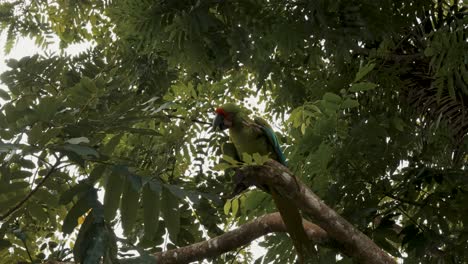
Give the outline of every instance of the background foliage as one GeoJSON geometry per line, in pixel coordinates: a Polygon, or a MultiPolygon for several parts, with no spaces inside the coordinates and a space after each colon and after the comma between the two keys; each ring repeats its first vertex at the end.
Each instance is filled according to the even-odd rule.
{"type": "MultiPolygon", "coordinates": [[[[468,258],[467,170],[468,32],[468,3],[455,0],[374,1],[183,0],[45,1],[6,1],[0,5],[0,29],[7,33],[6,51],[11,50],[19,36],[32,37],[44,50],[57,35],[62,49],[78,43],[88,43],[90,49],[74,57],[59,53],[8,61],[9,70],[0,76],[7,89],[1,90],[0,131],[0,215],[0,259],[2,263],[49,259],[93,262],[104,256],[107,263],[112,263],[131,249],[138,249],[142,263],[150,253],[188,244],[221,234],[225,230],[274,209],[270,197],[254,189],[225,203],[232,188],[229,175],[211,169],[218,159],[220,143],[227,139],[226,135],[210,133],[208,124],[215,106],[227,101],[242,102],[256,114],[263,112],[249,97],[265,106],[265,117],[282,129],[282,137],[291,169],[331,206],[395,257],[403,258],[405,263],[461,263],[468,258]],[[6,214],[34,190],[33,195],[10,215],[6,214]],[[114,234],[119,227],[123,227],[123,236],[114,234]],[[103,189],[103,202],[97,198],[103,189]]],[[[209,260],[214,263],[231,261],[260,263],[293,261],[292,245],[284,233],[267,237],[260,245],[268,251],[255,261],[250,247],[209,260]]],[[[338,251],[320,247],[321,262],[334,263],[338,251]]],[[[350,262],[345,256],[340,262],[350,262]]]]}

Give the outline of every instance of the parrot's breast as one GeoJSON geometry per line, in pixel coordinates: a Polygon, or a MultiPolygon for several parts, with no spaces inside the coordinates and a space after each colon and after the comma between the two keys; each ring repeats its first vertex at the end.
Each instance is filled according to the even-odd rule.
{"type": "Polygon", "coordinates": [[[246,153],[250,155],[257,153],[261,155],[268,155],[272,158],[275,159],[273,147],[269,143],[267,138],[262,134],[255,131],[255,129],[244,127],[246,128],[240,129],[230,129],[230,138],[236,149],[238,153],[240,158],[242,159],[242,153],[246,153]]]}

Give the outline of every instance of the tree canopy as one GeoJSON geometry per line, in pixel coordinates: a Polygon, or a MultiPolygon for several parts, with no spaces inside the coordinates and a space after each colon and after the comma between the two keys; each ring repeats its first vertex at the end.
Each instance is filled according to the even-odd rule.
{"type": "MultiPolygon", "coordinates": [[[[276,125],[291,171],[329,206],[388,253],[406,263],[462,263],[468,259],[468,176],[467,172],[468,156],[468,8],[466,1],[430,0],[401,1],[379,0],[344,1],[260,0],[180,0],[46,1],[6,1],[0,4],[0,29],[8,35],[4,51],[12,50],[19,36],[33,38],[45,51],[55,37],[59,39],[60,51],[6,61],[9,69],[1,75],[0,139],[0,263],[41,262],[46,260],[97,263],[103,257],[106,264],[133,260],[137,263],[151,263],[153,254],[213,238],[276,210],[268,194],[255,188],[228,200],[233,187],[231,176],[220,152],[221,143],[228,141],[227,134],[211,132],[210,124],[214,109],[225,102],[235,102],[276,125]],[[90,46],[86,51],[73,57],[61,51],[80,42],[90,46]],[[121,228],[124,234],[114,235],[121,228]],[[130,255],[137,250],[138,258],[130,255]]],[[[212,263],[293,263],[295,256],[291,242],[285,233],[272,233],[259,243],[267,253],[255,257],[249,244],[208,259],[212,263]]],[[[351,257],[332,244],[317,246],[320,263],[351,263],[351,257]]],[[[304,213],[304,217],[314,224],[314,218],[304,213]]]]}

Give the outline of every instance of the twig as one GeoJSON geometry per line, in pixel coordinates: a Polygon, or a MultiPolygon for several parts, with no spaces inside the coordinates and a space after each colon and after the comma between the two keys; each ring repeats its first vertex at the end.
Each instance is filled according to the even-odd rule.
{"type": "MultiPolygon", "coordinates": [[[[212,123],[203,121],[196,119],[190,119],[190,121],[193,121],[191,122],[207,125],[212,125],[210,124],[212,123]]],[[[181,119],[182,120],[186,120],[186,118],[184,117],[167,114],[162,115],[169,118],[181,119]]]]}
{"type": "Polygon", "coordinates": [[[390,193],[384,193],[384,195],[394,200],[399,201],[403,203],[404,203],[416,206],[423,207],[427,205],[427,203],[420,203],[418,202],[405,199],[402,199],[393,195],[390,193]]]}
{"type": "Polygon", "coordinates": [[[0,216],[0,221],[2,221],[8,217],[20,208],[25,203],[29,200],[32,196],[45,182],[56,170],[56,169],[60,163],[60,157],[56,162],[50,169],[49,171],[44,177],[37,185],[34,189],[33,188],[27,196],[26,196],[14,206],[9,209],[6,213],[0,216]]]}
{"type": "Polygon", "coordinates": [[[21,241],[22,241],[25,248],[28,256],[31,262],[31,263],[35,263],[34,262],[31,255],[25,240],[22,239],[21,241]]]}
{"type": "Polygon", "coordinates": [[[240,250],[246,249],[244,248],[248,245],[245,245],[243,246],[238,249],[233,257],[233,258],[230,263],[230,264],[234,264],[234,261],[236,261],[238,254],[242,251],[240,250]]]}

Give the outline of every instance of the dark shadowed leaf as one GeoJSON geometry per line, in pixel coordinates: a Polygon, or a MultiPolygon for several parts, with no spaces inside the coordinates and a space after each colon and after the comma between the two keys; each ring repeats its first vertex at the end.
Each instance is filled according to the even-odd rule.
{"type": "Polygon", "coordinates": [[[154,191],[150,186],[148,182],[143,188],[142,200],[143,204],[144,228],[145,235],[145,239],[152,242],[158,228],[161,201],[160,197],[161,193],[154,191]]]}
{"type": "Polygon", "coordinates": [[[169,233],[170,239],[175,242],[179,233],[180,223],[179,200],[166,188],[162,188],[161,207],[161,211],[163,215],[164,221],[169,233]]]}
{"type": "Polygon", "coordinates": [[[124,232],[124,234],[129,235],[132,231],[136,222],[138,207],[139,209],[138,203],[140,195],[141,181],[139,177],[131,174],[126,176],[124,181],[122,197],[120,207],[122,219],[122,225],[124,232]]]}
{"type": "Polygon", "coordinates": [[[120,198],[122,194],[124,183],[123,177],[118,174],[114,173],[109,173],[106,178],[105,192],[104,199],[104,213],[106,221],[110,221],[114,219],[118,208],[120,204],[120,198]]]}

